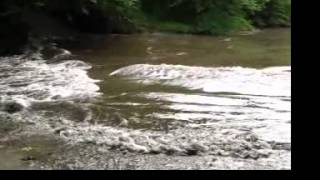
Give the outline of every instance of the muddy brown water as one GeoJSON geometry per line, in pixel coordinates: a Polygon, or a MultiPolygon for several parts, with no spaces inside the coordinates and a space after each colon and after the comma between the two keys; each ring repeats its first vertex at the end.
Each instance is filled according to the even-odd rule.
{"type": "MultiPolygon", "coordinates": [[[[47,61],[35,53],[35,61],[24,60],[18,57],[5,57],[1,59],[0,86],[1,102],[14,101],[27,107],[23,112],[13,115],[20,121],[26,121],[37,128],[48,130],[72,143],[90,143],[127,150],[139,153],[176,153],[195,152],[194,147],[202,152],[220,156],[228,151],[225,156],[233,158],[235,153],[238,157],[264,156],[265,152],[261,152],[260,141],[269,144],[266,149],[271,150],[273,155],[270,162],[259,162],[274,168],[289,168],[291,161],[289,157],[291,150],[291,36],[290,29],[268,29],[249,34],[235,35],[226,37],[162,34],[112,35],[105,37],[99,36],[81,39],[77,45],[73,44],[64,47],[79,59],[54,62],[47,61]],[[251,144],[248,153],[241,148],[247,141],[251,144]],[[284,161],[283,165],[275,164],[279,160],[284,161]],[[240,146],[229,147],[230,142],[240,146]],[[270,146],[277,145],[277,151],[270,146]],[[250,142],[247,137],[251,137],[250,142]]],[[[18,150],[25,147],[12,148],[2,147],[3,155],[0,159],[12,162],[1,165],[2,169],[26,167],[19,165],[21,158],[18,150]]]]}
{"type": "Polygon", "coordinates": [[[104,107],[108,107],[117,111],[130,121],[130,117],[140,122],[131,121],[131,128],[150,128],[154,122],[150,122],[150,117],[156,114],[170,120],[187,120],[215,118],[211,116],[212,112],[216,115],[222,114],[230,108],[243,108],[245,112],[230,110],[229,115],[235,115],[229,118],[237,118],[236,114],[256,119],[269,118],[268,113],[263,117],[263,108],[286,112],[272,115],[287,116],[285,120],[290,121],[289,109],[291,98],[290,90],[291,62],[291,39],[290,29],[271,29],[258,32],[251,35],[239,35],[228,37],[218,37],[183,35],[163,34],[121,35],[114,35],[99,41],[96,47],[76,49],[72,49],[73,53],[82,57],[93,66],[88,75],[94,79],[102,80],[99,84],[100,90],[103,94],[102,99],[98,104],[104,107]],[[131,65],[137,66],[125,69],[117,75],[110,76],[114,71],[131,65]],[[255,111],[255,106],[258,114],[250,116],[246,113],[255,111]],[[264,68],[275,68],[268,73],[267,70],[263,72],[264,68]],[[276,102],[277,96],[285,101],[276,102]],[[243,102],[236,102],[237,99],[243,99],[243,102]],[[276,107],[271,107],[273,103],[276,107]],[[221,86],[216,88],[213,86],[221,86]]]}

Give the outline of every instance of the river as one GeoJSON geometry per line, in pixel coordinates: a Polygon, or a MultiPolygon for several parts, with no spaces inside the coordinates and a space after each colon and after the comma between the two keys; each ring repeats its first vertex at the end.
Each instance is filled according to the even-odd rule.
{"type": "MultiPolygon", "coordinates": [[[[63,50],[50,59],[46,59],[42,53],[34,53],[27,58],[22,56],[0,57],[0,91],[2,107],[1,116],[3,122],[18,123],[22,127],[17,136],[46,134],[73,147],[90,144],[89,152],[83,157],[71,150],[71,156],[79,156],[77,162],[70,166],[80,169],[102,168],[103,158],[97,154],[112,153],[125,157],[122,153],[131,155],[125,159],[144,157],[134,167],[144,169],[291,169],[291,36],[290,29],[269,29],[251,33],[222,37],[164,34],[111,35],[106,37],[96,36],[77,44],[66,44],[63,50]],[[9,114],[4,111],[11,102],[23,106],[21,111],[9,114]],[[88,165],[88,156],[98,156],[88,165]],[[68,54],[64,60],[56,57],[68,54]]],[[[16,163],[8,165],[0,163],[0,168],[18,168],[19,162],[15,151],[3,145],[0,150],[12,155],[16,163]]],[[[42,167],[52,168],[52,161],[40,161],[37,157],[33,164],[39,160],[42,167]]],[[[62,162],[54,162],[58,168],[62,168],[62,162]]],[[[73,164],[74,160],[69,160],[67,164],[73,164]]],[[[63,156],[61,152],[54,156],[63,156]]]]}

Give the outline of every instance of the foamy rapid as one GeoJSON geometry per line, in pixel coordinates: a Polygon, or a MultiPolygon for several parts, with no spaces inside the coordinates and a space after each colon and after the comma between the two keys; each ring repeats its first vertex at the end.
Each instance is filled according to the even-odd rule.
{"type": "Polygon", "coordinates": [[[13,57],[0,58],[0,89],[1,101],[14,101],[26,106],[28,106],[34,102],[42,102],[59,100],[64,99],[64,100],[73,99],[83,99],[98,96],[99,87],[96,83],[99,81],[91,79],[88,75],[87,70],[91,68],[91,66],[79,60],[69,60],[57,63],[49,63],[45,60],[42,60],[40,55],[36,60],[25,59],[21,56],[17,56],[13,57]]]}
{"type": "Polygon", "coordinates": [[[111,76],[120,76],[145,85],[156,84],[167,86],[183,87],[192,90],[197,90],[187,94],[160,92],[142,93],[137,95],[158,102],[162,102],[161,111],[149,115],[150,118],[181,121],[186,121],[192,124],[198,124],[203,121],[206,122],[202,125],[216,127],[232,127],[236,129],[242,129],[249,128],[261,138],[267,141],[287,142],[291,142],[291,67],[274,67],[262,69],[258,69],[237,67],[220,67],[214,68],[185,66],[177,65],[155,65],[140,64],[122,68],[112,73],[111,76]]]}
{"type": "MultiPolygon", "coordinates": [[[[79,144],[88,144],[100,147],[101,151],[113,150],[146,154],[189,155],[212,155],[230,158],[251,159],[261,162],[276,157],[284,164],[279,165],[276,161],[269,164],[275,168],[290,168],[291,164],[290,154],[291,150],[291,120],[290,67],[278,67],[259,70],[255,69],[236,67],[211,68],[168,65],[134,65],[119,69],[111,74],[111,76],[119,76],[145,85],[158,84],[165,86],[176,86],[194,90],[187,94],[167,92],[142,92],[124,95],[145,98],[151,103],[155,102],[160,104],[160,109],[148,114],[144,118],[161,122],[169,119],[171,123],[162,124],[162,128],[167,125],[168,133],[161,128],[159,132],[153,129],[135,130],[128,128],[113,127],[91,122],[90,120],[76,121],[63,117],[56,113],[52,114],[51,120],[42,115],[42,111],[23,112],[16,114],[7,114],[0,111],[0,116],[9,116],[16,121],[27,122],[34,128],[59,136],[72,145],[79,144]]],[[[27,105],[33,102],[43,102],[59,100],[68,100],[92,98],[98,96],[99,87],[96,85],[97,81],[88,77],[87,71],[91,67],[82,61],[72,60],[52,64],[42,60],[28,61],[18,58],[0,58],[0,89],[1,101],[14,100],[27,105]]],[[[125,102],[126,105],[140,107],[139,103],[131,102],[125,102]]],[[[132,117],[127,117],[130,125],[132,117]]]]}
{"type": "Polygon", "coordinates": [[[215,93],[224,92],[240,94],[245,94],[267,96],[291,96],[291,83],[287,83],[291,81],[291,67],[280,67],[268,68],[260,70],[250,68],[236,67],[222,67],[216,68],[198,67],[194,67],[179,65],[167,65],[165,64],[159,65],[138,64],[122,68],[110,74],[112,76],[125,76],[136,81],[147,84],[153,84],[160,83],[166,85],[179,86],[191,89],[198,89],[206,92],[215,93]]]}

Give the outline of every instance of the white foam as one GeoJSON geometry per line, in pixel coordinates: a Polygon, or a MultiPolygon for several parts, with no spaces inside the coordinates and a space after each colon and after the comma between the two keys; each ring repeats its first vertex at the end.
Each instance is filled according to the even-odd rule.
{"type": "Polygon", "coordinates": [[[159,84],[167,86],[177,86],[198,91],[189,94],[160,92],[146,93],[139,94],[139,96],[162,103],[160,112],[153,113],[149,115],[150,118],[188,121],[192,124],[200,120],[207,120],[206,125],[219,126],[229,126],[238,129],[245,127],[255,129],[254,132],[262,139],[270,141],[285,142],[291,142],[291,128],[290,124],[291,120],[291,67],[273,67],[262,69],[258,69],[238,67],[196,67],[176,65],[155,65],[139,64],[122,68],[112,73],[111,76],[118,76],[128,78],[135,82],[145,84],[159,84]]]}
{"type": "Polygon", "coordinates": [[[211,93],[218,92],[224,92],[255,95],[268,96],[291,96],[291,77],[290,75],[291,67],[276,67],[259,70],[257,69],[238,67],[218,67],[214,68],[185,66],[179,65],[168,65],[164,64],[160,65],[138,64],[122,68],[110,74],[110,76],[124,76],[141,83],[152,84],[160,83],[166,85],[175,86],[179,86],[191,89],[196,89],[211,93]]]}
{"type": "Polygon", "coordinates": [[[1,99],[5,101],[10,100],[18,101],[25,106],[29,105],[33,102],[37,102],[50,101],[62,99],[80,99],[98,96],[99,86],[95,83],[100,82],[92,79],[87,75],[87,70],[91,68],[91,66],[81,61],[75,60],[70,60],[58,63],[49,64],[44,60],[28,60],[17,57],[15,58],[11,57],[9,58],[1,58],[0,69],[0,91],[1,99]]]}

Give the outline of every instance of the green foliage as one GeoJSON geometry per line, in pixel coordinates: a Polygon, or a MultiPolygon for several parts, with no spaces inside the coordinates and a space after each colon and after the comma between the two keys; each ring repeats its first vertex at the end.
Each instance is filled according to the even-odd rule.
{"type": "Polygon", "coordinates": [[[97,6],[104,10],[105,10],[105,12],[110,14],[119,16],[128,17],[126,18],[134,17],[136,12],[138,11],[138,0],[96,0],[96,2],[97,6]]]}
{"type": "Polygon", "coordinates": [[[288,26],[290,25],[291,15],[291,1],[289,0],[271,0],[266,4],[265,8],[255,14],[252,18],[256,26],[266,27],[283,26],[288,26]]]}
{"type": "Polygon", "coordinates": [[[207,15],[201,17],[197,24],[196,31],[197,33],[218,35],[227,34],[233,31],[243,30],[247,30],[252,29],[252,27],[248,21],[242,17],[241,16],[237,16],[223,15],[223,13],[218,11],[210,11],[210,12],[206,14],[207,15]]]}
{"type": "Polygon", "coordinates": [[[37,9],[43,10],[49,12],[54,12],[65,18],[70,14],[86,14],[88,8],[93,8],[102,12],[103,16],[108,17],[113,21],[114,28],[118,31],[129,32],[128,30],[139,29],[143,28],[164,31],[190,33],[219,34],[223,34],[238,30],[251,29],[253,25],[265,27],[276,26],[285,26],[290,25],[291,5],[291,0],[66,0],[0,0],[0,17],[13,11],[21,11],[26,8],[37,9]]]}
{"type": "Polygon", "coordinates": [[[146,30],[151,31],[160,31],[165,32],[180,33],[184,34],[191,33],[195,33],[195,31],[192,26],[181,22],[171,21],[161,21],[153,19],[149,19],[147,23],[142,24],[145,28],[146,30]]]}

